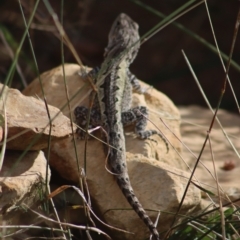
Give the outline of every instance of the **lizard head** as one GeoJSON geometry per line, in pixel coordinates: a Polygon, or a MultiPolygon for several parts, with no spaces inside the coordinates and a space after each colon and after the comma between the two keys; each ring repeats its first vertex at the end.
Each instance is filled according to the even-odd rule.
{"type": "Polygon", "coordinates": [[[137,54],[138,50],[140,46],[140,39],[139,35],[138,30],[139,27],[137,23],[132,20],[129,16],[123,13],[121,13],[116,19],[112,25],[108,38],[108,45],[105,49],[104,57],[109,56],[112,58],[116,57],[120,54],[121,54],[127,57],[130,64],[133,60],[134,60],[137,54]]]}

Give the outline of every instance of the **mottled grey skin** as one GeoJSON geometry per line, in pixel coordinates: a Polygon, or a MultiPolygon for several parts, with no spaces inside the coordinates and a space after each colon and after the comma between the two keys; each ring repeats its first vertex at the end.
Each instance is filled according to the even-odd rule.
{"type": "MultiPolygon", "coordinates": [[[[96,85],[98,92],[98,98],[90,114],[90,127],[101,125],[107,133],[109,145],[114,147],[106,147],[106,152],[108,152],[108,164],[116,179],[118,184],[129,203],[139,216],[144,222],[152,233],[155,240],[159,240],[159,235],[157,230],[153,223],[143,208],[137,197],[135,195],[129,179],[126,163],[125,139],[123,126],[135,123],[135,132],[139,138],[146,139],[153,134],[157,134],[161,136],[156,130],[145,130],[147,122],[141,113],[147,116],[148,114],[146,107],[141,106],[131,109],[132,99],[132,87],[139,92],[143,92],[137,80],[129,71],[129,66],[136,57],[140,45],[138,29],[138,25],[130,18],[125,14],[121,13],[117,18],[113,24],[109,34],[109,42],[104,55],[105,59],[96,77],[96,85]]],[[[86,123],[86,117],[89,109],[83,107],[76,107],[75,112],[77,123],[83,127],[86,123]]]]}

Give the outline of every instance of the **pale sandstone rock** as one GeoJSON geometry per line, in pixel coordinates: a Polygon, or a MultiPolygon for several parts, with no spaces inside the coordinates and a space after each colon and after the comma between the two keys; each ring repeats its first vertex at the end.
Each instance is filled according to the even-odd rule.
{"type": "MultiPolygon", "coordinates": [[[[144,225],[135,212],[133,211],[115,182],[114,177],[105,170],[105,156],[102,149],[102,143],[94,140],[89,140],[87,155],[86,170],[88,187],[93,201],[97,205],[98,209],[103,216],[107,223],[112,225],[135,233],[135,235],[128,234],[124,234],[113,232],[114,239],[140,239],[149,236],[148,230],[144,225]],[[112,209],[126,209],[124,210],[110,210],[112,209]]],[[[150,157],[146,157],[141,153],[131,153],[127,152],[127,161],[130,178],[132,184],[135,192],[145,209],[160,210],[168,212],[175,212],[178,206],[186,186],[189,175],[182,171],[150,157]]],[[[52,150],[52,154],[50,158],[52,166],[57,169],[61,175],[73,181],[78,182],[78,175],[77,166],[73,144],[71,138],[54,144],[52,150]]],[[[200,190],[191,185],[184,202],[181,213],[192,212],[194,208],[200,204],[200,190]]],[[[158,227],[160,231],[167,230],[173,219],[172,215],[161,213],[158,227]]],[[[84,166],[84,159],[83,154],[85,141],[79,140],[77,141],[79,161],[80,166],[84,166]]],[[[147,212],[154,221],[156,218],[157,212],[149,211],[147,212]]],[[[128,146],[131,144],[131,140],[128,140],[127,151],[129,151],[128,146]]],[[[132,141],[140,141],[132,139],[132,141]]]]}
{"type": "MultiPolygon", "coordinates": [[[[47,98],[47,103],[60,109],[65,115],[69,117],[69,110],[67,104],[67,100],[64,81],[62,65],[53,69],[48,71],[41,74],[40,78],[42,82],[44,93],[47,98]]],[[[72,110],[81,103],[86,104],[88,103],[88,94],[86,93],[86,89],[90,90],[90,86],[88,81],[84,78],[79,76],[80,69],[82,69],[82,75],[86,74],[90,69],[86,67],[81,68],[76,64],[65,64],[65,73],[68,90],[70,98],[70,103],[72,110]]],[[[27,96],[37,96],[43,100],[43,95],[40,87],[39,78],[34,79],[22,93],[27,96]]]]}
{"type": "MultiPolygon", "coordinates": [[[[4,118],[4,107],[3,103],[5,100],[6,117],[5,121],[7,121],[8,132],[7,133],[8,140],[7,145],[7,149],[25,150],[28,146],[30,150],[39,150],[47,147],[48,143],[49,133],[50,129],[49,125],[49,121],[46,109],[44,102],[33,97],[27,97],[21,94],[18,90],[5,87],[4,93],[0,101],[0,113],[4,118]]],[[[57,116],[52,122],[51,141],[56,141],[56,139],[61,138],[68,137],[71,132],[70,123],[69,119],[64,116],[56,107],[49,106],[49,112],[52,119],[57,115],[57,116]]],[[[3,86],[4,85],[0,85],[0,92],[3,86]]]]}
{"type": "MultiPolygon", "coordinates": [[[[211,142],[211,146],[214,157],[214,161],[219,183],[223,203],[227,203],[227,199],[225,193],[233,200],[240,197],[239,177],[240,167],[240,162],[238,157],[226,139],[226,138],[216,121],[210,134],[211,142]],[[230,165],[229,171],[225,168],[230,165]]],[[[182,117],[181,132],[183,141],[194,154],[198,157],[209,128],[213,115],[210,110],[202,107],[194,106],[190,106],[188,107],[181,107],[180,112],[182,117]]],[[[201,158],[201,163],[199,163],[194,176],[199,180],[203,187],[217,194],[217,184],[213,177],[215,176],[211,151],[208,142],[201,158]]],[[[236,149],[239,151],[240,147],[239,134],[240,136],[239,116],[231,113],[224,110],[220,109],[217,115],[224,129],[228,135],[236,149]]],[[[183,157],[192,169],[197,159],[184,147],[183,148],[183,157]]],[[[217,195],[213,200],[219,201],[217,195]]]]}
{"type": "Polygon", "coordinates": [[[4,162],[0,175],[0,202],[1,216],[6,225],[11,224],[21,224],[23,221],[20,219],[21,215],[21,211],[17,212],[18,206],[19,205],[25,204],[29,207],[33,206],[36,202],[42,200],[43,193],[45,188],[45,184],[49,183],[51,177],[49,169],[46,165],[47,164],[46,160],[42,151],[30,151],[22,156],[22,152],[18,151],[7,150],[5,155],[4,162]],[[46,171],[48,168],[48,179],[46,179],[46,171]]]}
{"type": "MultiPolygon", "coordinates": [[[[170,149],[167,154],[165,143],[157,136],[152,137],[159,142],[148,141],[138,140],[133,132],[134,127],[130,126],[125,129],[126,137],[127,162],[131,181],[136,194],[146,209],[162,210],[172,212],[176,211],[186,185],[186,180],[189,176],[181,170],[175,168],[183,169],[185,168],[173,148],[169,145],[170,149]]],[[[115,239],[137,239],[149,236],[148,231],[137,215],[131,208],[120,191],[113,177],[105,168],[105,161],[106,157],[103,151],[103,147],[101,142],[91,138],[88,143],[86,163],[86,172],[89,191],[101,214],[109,224],[134,232],[136,235],[122,235],[118,233],[113,235],[115,239]],[[111,210],[116,208],[125,209],[131,209],[128,211],[123,211],[111,210]],[[103,215],[108,209],[110,211],[103,215]]],[[[149,89],[145,95],[134,94],[133,101],[133,106],[138,105],[147,105],[150,111],[149,119],[159,128],[177,151],[181,152],[181,144],[171,132],[169,132],[159,119],[161,117],[171,130],[180,138],[179,125],[180,119],[178,111],[171,101],[163,94],[153,89],[149,89]]],[[[63,177],[78,183],[79,175],[75,152],[72,138],[64,139],[52,144],[50,163],[63,177]]],[[[44,89],[48,103],[60,108],[66,104],[65,89],[63,81],[62,67],[61,66],[41,75],[44,89]]],[[[91,89],[85,77],[80,77],[78,73],[80,69],[79,65],[65,64],[66,79],[70,98],[79,90],[79,95],[71,101],[72,112],[77,105],[83,105],[88,106],[88,95],[91,89]],[[84,101],[81,100],[85,97],[84,101]]],[[[182,208],[184,213],[193,211],[195,207],[199,204],[200,198],[199,190],[191,185],[182,208]]],[[[23,94],[32,95],[36,94],[41,98],[41,93],[38,80],[34,80],[23,94]]],[[[162,214],[160,218],[159,231],[167,230],[172,220],[172,215],[162,214]]],[[[84,141],[77,139],[77,148],[80,168],[84,166],[84,141]]],[[[148,211],[149,215],[155,220],[157,213],[148,211]]],[[[69,111],[66,107],[63,111],[66,116],[69,116],[69,111]]],[[[156,127],[149,121],[147,129],[156,127]]],[[[146,84],[142,83],[143,87],[148,87],[146,84]]],[[[96,135],[100,137],[99,131],[96,135]]]]}

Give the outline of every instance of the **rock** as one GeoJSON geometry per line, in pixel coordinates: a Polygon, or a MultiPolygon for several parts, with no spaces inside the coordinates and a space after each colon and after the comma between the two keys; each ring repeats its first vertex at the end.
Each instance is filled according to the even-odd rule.
{"type": "MultiPolygon", "coordinates": [[[[152,136],[158,143],[148,140],[144,141],[136,138],[133,132],[134,127],[130,126],[125,129],[126,137],[127,164],[131,181],[136,194],[146,209],[153,209],[157,211],[175,212],[183,194],[189,174],[184,173],[185,167],[174,150],[181,152],[181,145],[175,136],[180,138],[179,129],[180,118],[178,111],[171,101],[163,94],[152,88],[142,95],[135,93],[133,97],[133,107],[140,104],[148,106],[150,114],[147,129],[151,129],[155,128],[154,123],[163,133],[171,144],[169,152],[167,154],[165,143],[157,136],[152,136]],[[174,135],[160,122],[160,117],[162,118],[174,135]]],[[[105,168],[106,161],[106,157],[103,151],[102,143],[98,140],[92,138],[88,142],[87,146],[86,169],[87,182],[90,194],[99,212],[107,223],[135,233],[135,235],[129,234],[124,235],[114,232],[113,239],[137,239],[144,238],[149,236],[148,230],[124,198],[113,177],[105,168]]],[[[53,144],[51,150],[50,163],[64,178],[78,183],[81,176],[81,169],[78,171],[75,149],[74,150],[73,138],[63,139],[53,144]]],[[[73,111],[76,105],[83,105],[88,106],[88,96],[91,89],[83,73],[79,76],[80,66],[67,64],[65,67],[66,78],[70,100],[79,90],[79,95],[70,102],[73,111]]],[[[45,93],[50,104],[60,108],[66,103],[65,88],[63,81],[62,67],[61,66],[41,75],[45,93]]],[[[193,211],[200,201],[200,191],[191,185],[182,208],[184,213],[193,211]]],[[[168,230],[174,216],[162,213],[159,222],[159,231],[168,230]]],[[[85,166],[84,160],[85,142],[81,140],[76,140],[77,144],[77,152],[80,169],[85,166]]],[[[36,94],[41,97],[40,87],[37,80],[34,80],[23,94],[32,95],[36,94]]],[[[158,212],[148,211],[149,215],[155,220],[158,212]]],[[[68,109],[62,110],[66,116],[70,115],[68,109]]],[[[144,87],[149,88],[147,84],[141,83],[144,87]]],[[[100,130],[95,135],[100,137],[100,130]]]]}
{"type": "MultiPolygon", "coordinates": [[[[151,209],[156,211],[147,211],[151,218],[155,221],[158,213],[158,211],[175,212],[178,206],[186,186],[189,175],[183,171],[175,168],[153,158],[144,156],[144,150],[140,153],[130,153],[128,147],[135,144],[133,142],[138,140],[133,139],[127,141],[127,164],[131,183],[135,192],[145,209],[151,209]]],[[[109,224],[122,229],[135,233],[135,235],[119,233],[114,231],[112,235],[113,239],[143,239],[149,237],[148,229],[144,225],[135,212],[133,211],[115,182],[114,177],[105,170],[105,156],[102,149],[102,143],[95,140],[89,140],[88,144],[86,166],[86,171],[88,187],[92,200],[100,213],[102,218],[109,224]]],[[[64,177],[75,182],[81,177],[77,170],[77,166],[73,144],[71,138],[54,144],[52,150],[51,161],[51,165],[64,177]]],[[[199,190],[191,184],[183,205],[181,213],[192,212],[200,203],[201,198],[199,190]]],[[[169,226],[173,220],[172,215],[161,213],[159,224],[159,231],[168,230],[169,226]]],[[[84,141],[77,140],[78,149],[79,163],[81,167],[84,166],[84,141]]]]}
{"type": "Polygon", "coordinates": [[[47,164],[46,160],[42,151],[30,151],[24,154],[19,151],[15,151],[7,150],[5,155],[3,167],[0,174],[0,206],[2,218],[6,225],[11,224],[24,224],[21,220],[21,210],[20,206],[24,207],[23,204],[26,204],[30,208],[38,201],[42,200],[43,193],[45,192],[45,186],[49,183],[51,175],[49,169],[46,165],[47,164]],[[46,179],[46,169],[48,169],[48,179],[46,179]]]}
{"type": "MultiPolygon", "coordinates": [[[[218,203],[219,200],[217,192],[217,184],[215,179],[215,173],[211,151],[213,152],[214,158],[214,162],[220,188],[220,193],[224,198],[223,200],[226,204],[226,194],[232,199],[236,198],[240,194],[239,181],[236,180],[239,179],[240,165],[239,158],[227,140],[217,122],[215,121],[210,135],[212,151],[210,148],[209,143],[207,143],[200,161],[194,174],[195,178],[200,182],[202,187],[216,194],[215,199],[218,203]]],[[[193,153],[191,153],[185,148],[183,148],[183,157],[192,169],[195,164],[207,134],[213,115],[209,109],[196,106],[190,106],[188,107],[181,107],[180,111],[182,118],[181,132],[183,137],[183,141],[193,153]]],[[[223,127],[236,149],[240,149],[240,144],[238,137],[240,133],[239,120],[239,116],[231,113],[224,110],[220,109],[217,115],[223,127]]]]}
{"type": "MultiPolygon", "coordinates": [[[[60,66],[41,74],[41,79],[45,95],[47,98],[47,103],[58,108],[62,111],[64,115],[70,118],[69,110],[67,106],[67,100],[64,81],[62,66],[60,66]]],[[[89,91],[87,94],[86,87],[90,92],[90,86],[88,81],[84,78],[79,76],[80,69],[82,69],[82,75],[86,74],[90,69],[86,67],[81,68],[76,64],[65,64],[65,73],[70,100],[71,109],[74,110],[76,106],[77,106],[81,103],[88,104],[88,97],[89,91]]],[[[37,95],[39,98],[43,99],[43,95],[38,78],[34,79],[22,93],[27,96],[33,96],[37,95]]]]}
{"type": "MultiPolygon", "coordinates": [[[[33,97],[27,97],[21,94],[18,90],[5,87],[5,92],[4,90],[3,96],[0,100],[0,114],[4,117],[3,99],[5,99],[6,118],[8,130],[7,135],[8,136],[7,149],[25,150],[25,149],[29,148],[29,150],[38,150],[46,148],[48,144],[49,133],[50,131],[49,125],[49,121],[46,109],[44,102],[33,97]]],[[[51,141],[53,142],[60,138],[67,138],[71,132],[70,122],[56,107],[49,106],[49,112],[52,119],[55,118],[52,122],[51,137],[51,141]]],[[[0,85],[0,92],[2,89],[3,85],[0,85]]]]}

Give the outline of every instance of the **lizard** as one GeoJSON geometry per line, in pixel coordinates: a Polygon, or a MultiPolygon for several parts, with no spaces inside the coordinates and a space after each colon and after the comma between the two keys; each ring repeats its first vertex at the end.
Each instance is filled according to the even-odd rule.
{"type": "MultiPolygon", "coordinates": [[[[140,39],[138,31],[138,24],[131,19],[128,15],[121,13],[116,19],[113,24],[108,37],[108,46],[105,48],[104,59],[100,69],[90,72],[97,89],[97,97],[91,110],[89,122],[89,128],[101,125],[107,134],[107,141],[109,146],[104,148],[108,155],[108,164],[112,173],[113,173],[121,190],[129,203],[151,232],[155,240],[160,240],[159,235],[157,230],[152,221],[147,214],[138,199],[135,195],[129,179],[126,162],[125,138],[123,127],[130,124],[135,124],[135,132],[140,139],[147,139],[154,134],[158,134],[164,141],[168,149],[167,142],[157,130],[145,130],[147,122],[148,111],[145,106],[138,106],[131,109],[132,97],[132,91],[133,89],[140,93],[144,91],[141,87],[137,79],[129,70],[129,66],[136,57],[140,44],[140,39]]],[[[83,106],[78,106],[74,111],[77,124],[82,127],[86,127],[88,113],[89,109],[83,106]]],[[[77,130],[80,136],[82,132],[77,130]]]]}

